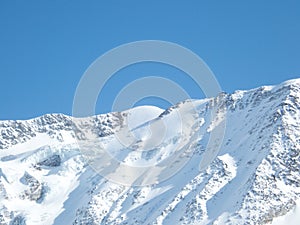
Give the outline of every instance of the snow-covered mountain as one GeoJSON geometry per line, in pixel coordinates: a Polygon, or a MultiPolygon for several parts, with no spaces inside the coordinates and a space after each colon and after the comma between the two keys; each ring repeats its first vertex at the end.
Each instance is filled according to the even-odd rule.
{"type": "Polygon", "coordinates": [[[215,98],[182,102],[165,111],[154,107],[146,106],[134,108],[127,111],[112,113],[85,118],[74,118],[60,114],[52,114],[25,121],[0,121],[0,224],[54,225],[136,224],[284,224],[299,213],[300,185],[300,78],[274,86],[266,86],[247,91],[237,91],[232,94],[222,93],[215,98]],[[112,158],[116,159],[114,163],[110,162],[112,158]]]}

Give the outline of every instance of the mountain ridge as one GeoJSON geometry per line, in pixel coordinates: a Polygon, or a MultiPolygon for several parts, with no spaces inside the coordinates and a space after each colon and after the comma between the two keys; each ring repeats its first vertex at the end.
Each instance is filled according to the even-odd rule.
{"type": "MultiPolygon", "coordinates": [[[[66,224],[266,224],[272,222],[274,218],[284,215],[295,207],[300,195],[299,155],[300,151],[300,79],[294,79],[275,86],[265,86],[245,91],[237,91],[232,94],[221,93],[215,98],[200,100],[190,100],[179,103],[163,112],[159,110],[150,110],[147,118],[134,125],[137,129],[136,135],[147,139],[146,123],[154,124],[153,119],[163,121],[172,128],[162,146],[149,154],[129,152],[115,154],[127,163],[145,162],[149,163],[172,154],[174,147],[169,140],[176,141],[180,138],[173,121],[176,110],[184,109],[188,104],[193,103],[198,115],[191,114],[194,119],[193,124],[199,136],[195,140],[186,143],[186,150],[192,153],[186,164],[171,177],[156,184],[137,187],[132,187],[106,180],[92,169],[86,161],[79,142],[92,138],[98,138],[110,149],[116,150],[114,135],[126,124],[126,120],[141,117],[146,108],[142,108],[134,117],[132,109],[125,112],[116,112],[78,119],[61,114],[47,115],[25,121],[0,121],[0,199],[0,224],[61,224],[62,220],[66,224]],[[202,158],[212,130],[216,129],[216,124],[210,117],[211,110],[215,107],[221,112],[226,111],[221,119],[226,119],[226,128],[222,144],[216,158],[204,171],[199,171],[199,162],[202,158]],[[28,203],[33,208],[29,211],[23,207],[28,203]],[[23,171],[14,171],[16,165],[23,171]],[[61,199],[54,203],[59,195],[61,199]],[[14,201],[21,205],[16,207],[14,201]],[[52,203],[57,209],[51,208],[52,203]],[[81,196],[79,201],[76,196],[81,196]]],[[[143,141],[135,146],[144,146],[143,141]]]]}

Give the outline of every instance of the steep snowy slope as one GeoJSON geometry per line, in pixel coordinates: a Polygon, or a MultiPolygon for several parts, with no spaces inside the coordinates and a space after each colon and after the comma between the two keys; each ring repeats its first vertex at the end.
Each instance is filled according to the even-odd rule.
{"type": "Polygon", "coordinates": [[[288,81],[275,87],[268,86],[246,91],[237,91],[232,94],[222,93],[214,99],[190,100],[178,104],[165,111],[149,106],[135,108],[124,112],[113,113],[86,118],[73,118],[59,114],[47,115],[27,121],[0,121],[0,224],[77,224],[233,224],[269,224],[276,218],[274,224],[279,224],[285,214],[289,216],[295,208],[300,196],[300,79],[288,81]],[[220,148],[216,147],[221,142],[220,148]]]}

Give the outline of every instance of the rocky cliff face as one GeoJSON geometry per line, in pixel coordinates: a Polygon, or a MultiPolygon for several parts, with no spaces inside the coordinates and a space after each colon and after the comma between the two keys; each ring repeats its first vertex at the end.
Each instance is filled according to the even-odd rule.
{"type": "MultiPolygon", "coordinates": [[[[300,196],[300,80],[292,80],[273,87],[262,87],[247,91],[237,91],[232,94],[222,93],[214,99],[197,100],[182,102],[164,112],[153,107],[142,107],[124,112],[101,115],[85,118],[74,118],[60,114],[45,115],[41,117],[25,121],[0,121],[0,224],[160,224],[270,224],[274,218],[285,214],[294,208],[300,196]],[[175,168],[177,162],[167,160],[171,155],[176,153],[177,145],[186,152],[187,161],[170,177],[154,184],[140,185],[129,185],[112,180],[108,180],[100,174],[95,172],[95,167],[86,156],[86,151],[93,146],[82,144],[91,139],[96,139],[109,152],[121,162],[130,165],[155,165],[163,161],[168,161],[168,170],[175,168]],[[218,128],[219,121],[226,121],[226,127],[220,150],[209,165],[201,170],[199,164],[207,154],[207,146],[211,133],[218,128]],[[138,140],[133,144],[134,150],[122,149],[115,136],[125,125],[128,118],[137,121],[132,128],[138,140]],[[149,145],[150,138],[146,131],[152,124],[152,137],[163,131],[154,125],[160,121],[168,128],[163,141],[148,151],[139,151],[149,145]],[[179,132],[175,115],[177,110],[182,110],[187,116],[188,127],[192,128],[190,132],[179,132]],[[188,111],[186,106],[193,103],[196,111],[188,111]],[[210,118],[211,113],[216,108],[217,118],[210,118]]],[[[163,176],[167,172],[163,170],[156,177],[163,176]]],[[[96,153],[101,157],[101,151],[96,153]]],[[[145,176],[139,179],[145,181],[145,176]]]]}

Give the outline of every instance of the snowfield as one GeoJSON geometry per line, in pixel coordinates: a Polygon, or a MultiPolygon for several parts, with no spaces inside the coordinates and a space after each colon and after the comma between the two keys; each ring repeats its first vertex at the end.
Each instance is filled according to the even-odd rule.
{"type": "Polygon", "coordinates": [[[0,121],[0,225],[44,225],[145,224],[193,224],[197,225],[250,224],[297,225],[300,217],[300,78],[274,86],[266,86],[246,91],[237,91],[232,94],[221,93],[215,98],[184,101],[166,110],[151,106],[138,107],[122,112],[116,112],[84,118],[74,118],[60,114],[51,114],[25,121],[0,121]]]}

